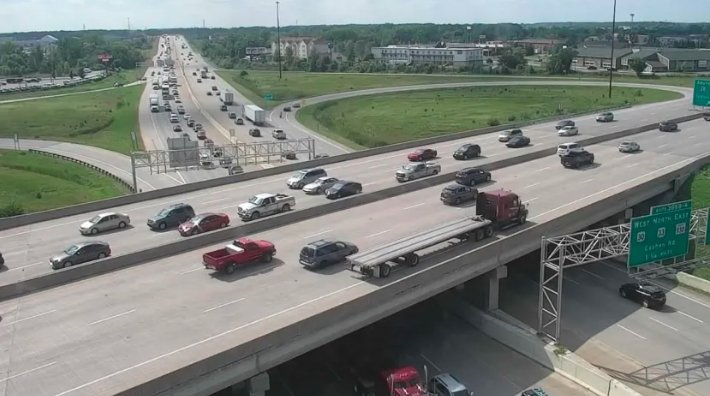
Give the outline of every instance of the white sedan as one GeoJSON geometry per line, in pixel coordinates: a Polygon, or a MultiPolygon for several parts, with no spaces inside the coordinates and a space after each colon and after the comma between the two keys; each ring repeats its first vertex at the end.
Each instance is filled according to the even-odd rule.
{"type": "Polygon", "coordinates": [[[640,146],[638,143],[630,141],[624,141],[623,143],[622,141],[618,147],[619,152],[628,153],[635,152],[640,150],[640,146]]]}
{"type": "Polygon", "coordinates": [[[569,126],[565,126],[558,130],[558,136],[573,136],[578,134],[578,128],[575,126],[571,126],[567,125],[569,126]]]}
{"type": "Polygon", "coordinates": [[[130,223],[130,218],[127,214],[112,212],[105,212],[97,215],[80,225],[80,233],[84,235],[95,234],[114,229],[122,229],[127,227],[130,223]]]}

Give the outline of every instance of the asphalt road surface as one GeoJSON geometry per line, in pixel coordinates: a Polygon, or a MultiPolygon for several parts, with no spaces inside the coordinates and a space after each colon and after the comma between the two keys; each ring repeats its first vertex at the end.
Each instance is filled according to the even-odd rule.
{"type": "MultiPolygon", "coordinates": [[[[203,269],[200,254],[222,246],[212,246],[0,303],[0,341],[7,351],[0,366],[7,374],[0,387],[7,395],[93,395],[99,393],[113,393],[246,341],[279,327],[285,326],[386,286],[364,280],[336,265],[317,272],[305,270],[297,263],[297,255],[304,243],[326,236],[355,242],[363,251],[411,234],[413,229],[422,229],[471,214],[471,208],[443,206],[439,201],[440,185],[415,192],[268,231],[251,237],[274,241],[279,251],[274,261],[267,265],[257,264],[240,270],[231,276],[222,276],[203,269]]],[[[619,153],[613,143],[588,147],[596,156],[598,165],[578,170],[563,169],[555,155],[494,172],[494,181],[482,190],[504,187],[519,193],[530,208],[529,222],[535,223],[547,221],[694,161],[694,156],[710,152],[710,144],[703,138],[707,124],[697,121],[683,126],[679,133],[649,132],[635,137],[644,149],[642,153],[628,155],[619,153]]],[[[416,269],[396,270],[387,282],[391,285],[414,271],[422,271],[446,258],[484,246],[480,243],[474,246],[462,245],[424,257],[416,269]]]]}

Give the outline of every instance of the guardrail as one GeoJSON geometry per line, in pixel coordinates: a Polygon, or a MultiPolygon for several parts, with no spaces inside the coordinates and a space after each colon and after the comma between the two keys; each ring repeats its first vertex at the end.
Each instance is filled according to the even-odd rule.
{"type": "Polygon", "coordinates": [[[81,160],[71,157],[66,156],[64,155],[37,149],[27,149],[30,153],[42,155],[67,161],[72,162],[84,166],[104,175],[110,177],[121,184],[133,193],[135,193],[135,189],[131,184],[112,173],[106,170],[81,160]]]}
{"type": "MultiPolygon", "coordinates": [[[[70,206],[62,208],[10,217],[0,219],[0,230],[6,229],[68,216],[107,209],[139,202],[216,187],[299,170],[306,168],[327,165],[360,158],[448,141],[502,131],[507,129],[529,125],[544,121],[536,120],[523,123],[510,124],[461,132],[428,138],[349,153],[336,156],[289,164],[267,169],[176,186],[113,198],[70,206]]],[[[549,121],[570,117],[573,115],[566,115],[545,119],[549,121]]],[[[578,114],[593,114],[597,112],[587,112],[578,114]]],[[[695,115],[698,119],[701,115],[695,115]]]]}
{"type": "MultiPolygon", "coordinates": [[[[49,274],[43,275],[0,287],[0,300],[30,293],[56,286],[175,255],[210,245],[220,243],[243,236],[259,233],[275,228],[367,204],[452,181],[456,173],[456,171],[413,181],[370,193],[366,193],[325,204],[300,210],[296,210],[234,227],[227,228],[159,246],[108,258],[88,264],[59,270],[49,274]]],[[[480,167],[487,170],[494,170],[526,162],[555,154],[557,149],[553,147],[531,152],[515,157],[495,161],[480,167]]],[[[658,125],[655,123],[602,136],[597,136],[576,141],[582,144],[593,144],[628,136],[655,129],[658,125]]],[[[679,123],[700,117],[701,115],[690,115],[673,120],[679,123]]]]}

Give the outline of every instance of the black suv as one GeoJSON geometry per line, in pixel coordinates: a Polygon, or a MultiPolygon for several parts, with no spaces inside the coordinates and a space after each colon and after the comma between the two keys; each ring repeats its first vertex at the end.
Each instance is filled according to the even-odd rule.
{"type": "Polygon", "coordinates": [[[477,144],[464,144],[456,150],[453,154],[453,158],[459,160],[465,160],[477,157],[481,155],[481,147],[477,144]]]}
{"type": "Polygon", "coordinates": [[[659,125],[659,131],[670,132],[676,131],[678,130],[678,126],[675,122],[669,121],[662,121],[659,125]]]}
{"type": "Polygon", "coordinates": [[[164,230],[169,227],[175,227],[195,216],[195,213],[193,209],[189,204],[175,204],[167,207],[162,210],[156,215],[147,219],[147,225],[152,229],[164,230]]]}
{"type": "Polygon", "coordinates": [[[456,173],[455,178],[456,183],[463,185],[473,186],[480,183],[487,182],[491,180],[491,173],[486,171],[479,168],[465,168],[456,173]]]}
{"type": "Polygon", "coordinates": [[[566,168],[578,168],[584,165],[590,165],[594,163],[594,154],[587,151],[583,151],[579,152],[577,151],[573,151],[565,155],[560,157],[562,165],[566,168]]]}
{"type": "Polygon", "coordinates": [[[463,202],[474,201],[477,199],[478,191],[477,189],[467,186],[456,184],[452,184],[443,188],[440,197],[440,199],[443,203],[451,205],[457,205],[463,203],[463,202]]]}
{"type": "Polygon", "coordinates": [[[354,244],[347,242],[322,239],[310,243],[303,247],[300,253],[299,262],[305,266],[314,269],[323,267],[327,265],[337,263],[342,261],[348,256],[357,253],[358,249],[354,244]]]}
{"type": "Polygon", "coordinates": [[[626,283],[619,288],[619,292],[622,297],[641,303],[645,307],[649,308],[660,309],[666,302],[666,296],[664,291],[660,288],[654,285],[642,283],[626,283]]]}

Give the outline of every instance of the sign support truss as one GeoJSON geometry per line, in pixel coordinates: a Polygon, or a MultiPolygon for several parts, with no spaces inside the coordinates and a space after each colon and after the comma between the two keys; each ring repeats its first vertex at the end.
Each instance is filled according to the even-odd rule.
{"type": "MultiPolygon", "coordinates": [[[[555,342],[559,341],[561,329],[563,276],[564,270],[603,260],[627,255],[629,251],[630,223],[618,225],[553,237],[543,237],[541,243],[540,274],[538,304],[538,334],[546,336],[555,342]]],[[[673,259],[640,267],[629,269],[629,276],[636,279],[650,279],[679,271],[692,269],[710,264],[710,258],[706,257],[687,260],[684,255],[673,259]]],[[[708,220],[708,208],[696,210],[692,213],[689,242],[695,244],[697,250],[698,245],[705,245],[708,220]]]]}

